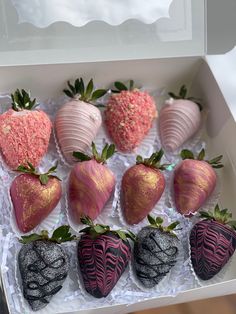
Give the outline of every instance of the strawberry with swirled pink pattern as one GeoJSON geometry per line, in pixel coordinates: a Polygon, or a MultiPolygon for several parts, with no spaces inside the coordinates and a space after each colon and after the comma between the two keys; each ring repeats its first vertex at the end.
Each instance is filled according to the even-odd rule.
{"type": "Polygon", "coordinates": [[[213,168],[222,168],[223,166],[221,163],[222,155],[219,156],[210,160],[204,160],[205,156],[205,151],[203,148],[195,159],[193,152],[186,150],[182,150],[181,155],[183,160],[177,165],[174,171],[173,190],[174,188],[174,200],[176,208],[180,213],[186,216],[190,216],[203,206],[206,201],[210,196],[213,192],[216,186],[217,178],[216,173],[213,168]]]}
{"type": "Polygon", "coordinates": [[[71,171],[68,184],[68,195],[69,213],[74,222],[79,223],[82,216],[87,215],[93,220],[97,218],[112,194],[115,184],[115,177],[113,173],[105,164],[106,160],[113,156],[115,149],[115,144],[110,145],[106,144],[103,149],[101,154],[98,153],[94,143],[92,145],[92,156],[88,156],[81,152],[74,152],[72,155],[81,161],[75,165],[71,171]]]}
{"type": "Polygon", "coordinates": [[[205,219],[196,224],[191,231],[190,237],[191,257],[192,266],[197,276],[203,280],[208,280],[214,277],[228,262],[231,257],[234,253],[236,248],[236,221],[231,221],[232,214],[226,209],[221,210],[217,204],[213,212],[206,212],[204,211],[200,212],[201,218],[205,219]]]}
{"type": "Polygon", "coordinates": [[[127,237],[132,237],[132,234],[118,230],[117,231],[111,230],[109,226],[101,225],[94,225],[92,221],[89,217],[84,217],[80,221],[90,226],[80,231],[80,232],[84,233],[81,238],[78,244],[78,260],[85,290],[94,297],[99,298],[106,297],[113,289],[126,269],[131,258],[131,248],[129,243],[127,237]]]}

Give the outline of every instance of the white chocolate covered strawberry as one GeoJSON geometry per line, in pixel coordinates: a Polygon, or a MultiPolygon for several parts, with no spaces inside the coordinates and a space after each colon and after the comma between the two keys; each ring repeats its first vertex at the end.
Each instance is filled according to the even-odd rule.
{"type": "Polygon", "coordinates": [[[52,125],[50,120],[46,113],[40,110],[33,110],[36,104],[36,99],[32,100],[31,101],[30,96],[23,88],[20,92],[19,88],[15,93],[11,95],[12,99],[12,109],[10,109],[6,112],[0,115],[0,149],[3,157],[6,163],[10,168],[15,169],[20,165],[26,165],[29,161],[34,167],[38,166],[41,160],[47,151],[51,132],[52,125]]]}
{"type": "Polygon", "coordinates": [[[187,90],[185,86],[182,86],[178,96],[172,93],[168,94],[172,97],[168,100],[167,100],[163,108],[161,109],[159,119],[159,129],[162,145],[164,149],[168,152],[173,152],[181,146],[197,132],[200,126],[201,122],[201,105],[195,102],[195,98],[191,97],[186,98],[187,90]]]}
{"type": "Polygon", "coordinates": [[[106,90],[102,89],[95,90],[92,78],[85,89],[84,83],[82,78],[75,80],[75,84],[73,85],[68,82],[69,90],[64,90],[64,93],[69,97],[73,99],[64,105],[63,105],[57,113],[55,123],[56,134],[59,145],[63,155],[67,162],[72,163],[74,159],[73,156],[73,151],[77,151],[86,152],[95,138],[101,125],[102,121],[100,110],[94,105],[91,103],[106,94],[106,90]]]}

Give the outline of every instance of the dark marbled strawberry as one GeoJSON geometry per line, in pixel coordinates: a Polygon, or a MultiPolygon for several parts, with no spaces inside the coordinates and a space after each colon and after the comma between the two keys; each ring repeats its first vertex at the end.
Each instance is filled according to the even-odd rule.
{"type": "Polygon", "coordinates": [[[213,220],[204,220],[197,223],[193,228],[190,235],[191,255],[191,259],[194,270],[196,274],[200,279],[204,280],[208,280],[215,276],[226,264],[230,258],[233,254],[236,248],[236,232],[232,228],[217,221],[213,220]]]}
{"type": "Polygon", "coordinates": [[[78,245],[78,257],[80,268],[84,283],[85,288],[87,292],[97,298],[106,297],[112,290],[125,270],[131,257],[131,248],[128,241],[124,241],[116,234],[110,232],[100,235],[94,239],[90,234],[83,234],[78,245]]]}

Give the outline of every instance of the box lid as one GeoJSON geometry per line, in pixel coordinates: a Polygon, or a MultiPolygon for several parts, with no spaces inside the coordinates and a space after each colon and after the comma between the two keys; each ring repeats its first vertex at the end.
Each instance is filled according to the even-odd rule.
{"type": "Polygon", "coordinates": [[[93,0],[73,0],[69,2],[65,0],[0,0],[0,65],[7,65],[78,62],[151,58],[202,55],[205,51],[205,0],[163,0],[159,1],[153,0],[148,1],[134,0],[119,0],[120,7],[114,7],[118,0],[96,0],[97,5],[92,5],[93,0]],[[104,5],[102,10],[98,10],[98,3],[104,5]],[[80,5],[85,4],[82,10],[80,5]]]}

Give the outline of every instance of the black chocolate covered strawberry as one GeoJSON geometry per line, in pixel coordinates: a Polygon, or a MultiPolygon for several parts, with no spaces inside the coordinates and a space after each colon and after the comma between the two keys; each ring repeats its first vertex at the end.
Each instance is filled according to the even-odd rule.
{"type": "Polygon", "coordinates": [[[231,221],[232,214],[226,209],[220,210],[218,203],[213,212],[206,212],[204,211],[200,212],[201,218],[205,219],[194,225],[190,235],[191,257],[192,264],[195,272],[198,277],[203,280],[208,280],[215,276],[226,264],[234,253],[236,246],[236,221],[231,221]]]}
{"type": "Polygon", "coordinates": [[[177,221],[166,227],[162,226],[163,220],[162,218],[158,217],[155,219],[149,215],[148,218],[150,225],[145,227],[141,229],[136,238],[134,245],[134,269],[137,277],[140,282],[147,288],[152,288],[158,284],[170,271],[177,261],[179,241],[177,237],[173,231],[175,227],[180,223],[177,221]]]}
{"type": "Polygon", "coordinates": [[[97,298],[106,297],[113,289],[128,265],[131,258],[131,248],[127,238],[132,236],[132,234],[126,233],[120,230],[111,230],[109,226],[94,224],[89,217],[81,218],[81,222],[89,226],[79,232],[84,233],[81,238],[78,244],[78,261],[85,288],[88,293],[97,298]]]}
{"type": "Polygon", "coordinates": [[[60,291],[67,276],[69,265],[68,257],[63,249],[59,244],[63,242],[69,241],[75,238],[69,231],[69,226],[62,226],[54,231],[51,238],[48,237],[48,232],[44,230],[39,234],[33,234],[26,236],[22,236],[20,242],[24,244],[20,250],[18,256],[18,261],[22,282],[23,295],[28,302],[33,311],[39,310],[45,307],[56,293],[60,291]]]}

